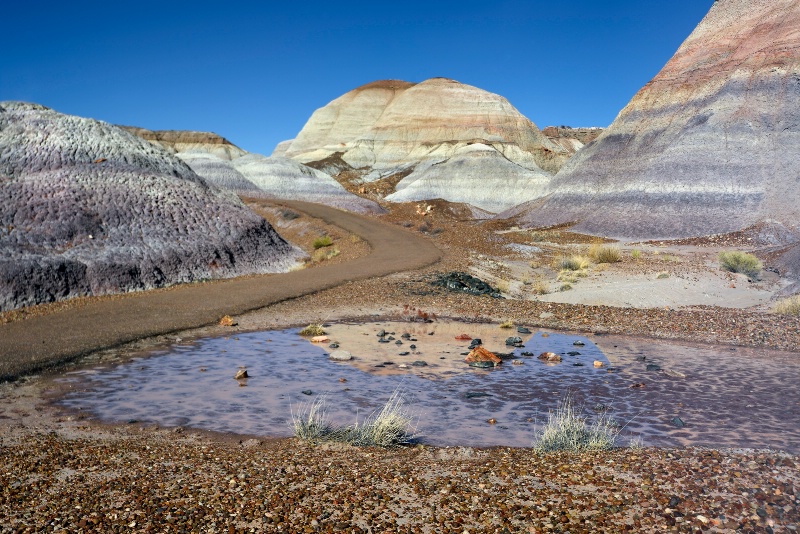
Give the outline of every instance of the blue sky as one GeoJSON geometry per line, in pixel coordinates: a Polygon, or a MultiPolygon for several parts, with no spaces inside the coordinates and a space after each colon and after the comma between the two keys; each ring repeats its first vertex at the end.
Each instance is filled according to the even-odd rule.
{"type": "Polygon", "coordinates": [[[40,103],[62,112],[153,129],[190,129],[216,132],[249,151],[269,154],[279,141],[294,137],[314,110],[355,87],[379,79],[391,78],[417,82],[435,76],[449,77],[502,95],[538,125],[607,126],[637,91],[657,73],[705,15],[714,0],[674,0],[663,2],[635,0],[505,1],[442,0],[390,2],[370,1],[174,1],[100,2],[92,1],[48,2],[30,1],[5,4],[0,44],[0,100],[24,100],[40,103]]]}

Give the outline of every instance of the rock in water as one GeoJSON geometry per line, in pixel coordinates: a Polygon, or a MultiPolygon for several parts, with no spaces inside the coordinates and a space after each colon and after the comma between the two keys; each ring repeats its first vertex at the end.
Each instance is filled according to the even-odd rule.
{"type": "Polygon", "coordinates": [[[532,203],[512,210],[506,214],[522,214],[523,222],[539,226],[578,221],[575,229],[586,233],[641,239],[675,238],[735,231],[763,222],[797,230],[800,223],[800,189],[797,184],[800,161],[800,53],[800,0],[719,0],[660,73],[637,94],[602,135],[572,158],[553,179],[548,199],[538,207],[532,203]]]}
{"type": "Polygon", "coordinates": [[[227,277],[256,272],[276,272],[291,268],[299,254],[262,218],[250,211],[233,195],[211,187],[176,156],[111,124],[62,114],[40,105],[6,101],[0,104],[0,192],[0,310],[53,301],[83,295],[96,295],[157,287],[201,279],[227,277]]]}
{"type": "Polygon", "coordinates": [[[465,359],[465,361],[470,363],[481,362],[491,362],[494,366],[503,362],[498,356],[481,346],[478,346],[469,353],[465,359]]]}
{"type": "Polygon", "coordinates": [[[394,80],[377,81],[358,88],[336,99],[315,112],[295,139],[274,152],[311,165],[333,173],[347,169],[359,169],[363,180],[368,182],[413,171],[401,184],[392,200],[401,201],[437,198],[480,205],[488,190],[497,201],[490,206],[495,211],[509,205],[509,199],[523,191],[526,199],[539,196],[550,176],[571,156],[568,151],[550,140],[503,97],[453,80],[435,78],[416,84],[394,80]],[[487,168],[499,177],[494,183],[485,182],[487,168]],[[441,182],[451,175],[455,185],[450,188],[441,182]],[[498,192],[488,188],[501,186],[498,192]]]}

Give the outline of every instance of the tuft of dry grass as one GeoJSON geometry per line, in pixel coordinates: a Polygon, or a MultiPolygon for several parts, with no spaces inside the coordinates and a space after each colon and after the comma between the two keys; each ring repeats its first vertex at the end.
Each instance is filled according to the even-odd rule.
{"type": "Polygon", "coordinates": [[[570,256],[562,256],[556,259],[553,267],[559,270],[576,271],[586,269],[590,266],[591,262],[589,258],[579,255],[572,255],[570,256]]]}
{"type": "Polygon", "coordinates": [[[619,247],[615,245],[603,244],[595,244],[590,247],[588,254],[591,259],[598,264],[605,263],[615,263],[621,261],[622,255],[619,247]]]}
{"type": "Polygon", "coordinates": [[[608,450],[613,448],[619,433],[619,428],[614,421],[604,414],[600,415],[590,426],[585,419],[573,405],[571,397],[568,393],[554,413],[550,412],[547,423],[542,429],[538,430],[534,448],[540,452],[570,451],[575,452],[608,450]]]}
{"type": "Polygon", "coordinates": [[[509,319],[499,324],[499,328],[505,329],[509,329],[514,327],[514,321],[509,319]]]}
{"type": "Polygon", "coordinates": [[[777,301],[774,309],[775,313],[786,315],[800,316],[800,294],[777,301]]]}
{"type": "Polygon", "coordinates": [[[540,295],[544,295],[550,292],[549,286],[545,281],[540,280],[535,282],[532,286],[531,291],[533,294],[540,295]]]}

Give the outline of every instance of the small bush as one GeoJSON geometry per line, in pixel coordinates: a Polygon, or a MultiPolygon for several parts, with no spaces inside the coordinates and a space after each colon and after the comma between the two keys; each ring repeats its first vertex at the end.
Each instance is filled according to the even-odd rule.
{"type": "Polygon", "coordinates": [[[319,263],[337,256],[341,253],[338,248],[334,248],[329,250],[321,249],[315,251],[312,256],[312,262],[319,263]]]}
{"type": "Polygon", "coordinates": [[[531,293],[538,295],[544,295],[550,293],[549,286],[546,282],[542,281],[536,281],[531,289],[531,293]]]}
{"type": "Polygon", "coordinates": [[[590,260],[584,256],[576,255],[571,256],[562,256],[556,260],[554,267],[560,270],[579,271],[577,270],[587,269],[590,265],[590,260]]]}
{"type": "Polygon", "coordinates": [[[657,273],[656,279],[666,279],[670,277],[670,276],[669,272],[664,271],[657,273]]]}
{"type": "Polygon", "coordinates": [[[724,251],[719,253],[718,258],[722,269],[731,272],[744,274],[753,279],[757,278],[762,268],[762,263],[754,255],[739,251],[724,251]]]}
{"type": "Polygon", "coordinates": [[[778,301],[775,306],[774,311],[779,314],[798,316],[800,316],[800,295],[795,295],[778,301]]]}
{"type": "Polygon", "coordinates": [[[298,213],[288,209],[285,209],[281,211],[281,215],[284,219],[289,221],[294,220],[300,217],[298,213]]]}
{"type": "Polygon", "coordinates": [[[631,255],[632,259],[637,260],[641,259],[642,253],[640,250],[636,249],[635,249],[631,251],[631,255]]]}
{"type": "Polygon", "coordinates": [[[308,337],[309,336],[318,336],[325,335],[326,333],[322,325],[318,324],[309,324],[308,326],[299,331],[299,335],[308,337]]]}
{"type": "Polygon", "coordinates": [[[507,320],[499,324],[499,328],[504,329],[509,329],[514,327],[514,322],[511,320],[507,320]]]}
{"type": "Polygon", "coordinates": [[[569,283],[565,283],[560,286],[558,290],[560,292],[564,292],[572,289],[572,285],[569,283]]]}
{"type": "Polygon", "coordinates": [[[621,261],[621,252],[618,246],[605,244],[595,244],[590,247],[588,255],[597,263],[615,263],[621,261]]]}
{"type": "Polygon", "coordinates": [[[328,235],[324,235],[315,239],[313,243],[313,248],[316,250],[325,247],[332,246],[333,242],[332,238],[328,235]]]}
{"type": "Polygon", "coordinates": [[[561,282],[572,283],[577,283],[578,280],[577,275],[574,271],[562,270],[557,277],[557,281],[561,282]]]}
{"type": "Polygon", "coordinates": [[[591,425],[587,424],[586,418],[579,414],[577,409],[573,406],[571,396],[567,395],[555,412],[549,414],[547,424],[537,432],[537,437],[534,443],[534,448],[541,452],[568,451],[580,452],[585,451],[607,450],[613,448],[620,430],[612,419],[602,413],[591,425]]]}

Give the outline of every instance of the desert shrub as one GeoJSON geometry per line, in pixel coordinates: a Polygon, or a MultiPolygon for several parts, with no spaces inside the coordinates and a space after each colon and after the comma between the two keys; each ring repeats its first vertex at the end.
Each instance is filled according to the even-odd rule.
{"type": "Polygon", "coordinates": [[[505,329],[509,329],[514,327],[514,321],[509,319],[499,324],[499,328],[505,329]]]}
{"type": "Polygon", "coordinates": [[[300,330],[299,335],[304,336],[316,336],[325,335],[326,333],[322,325],[320,324],[309,324],[308,326],[300,330]]]}
{"type": "Polygon", "coordinates": [[[621,261],[621,252],[619,247],[615,245],[601,244],[595,244],[590,247],[588,254],[590,258],[597,263],[615,263],[621,261]]]}
{"type": "Polygon", "coordinates": [[[580,452],[584,451],[607,450],[614,447],[620,429],[615,422],[603,413],[592,423],[588,424],[586,418],[573,406],[571,396],[567,395],[557,409],[549,414],[547,424],[537,432],[534,448],[541,452],[568,451],[580,452]]]}
{"type": "Polygon", "coordinates": [[[756,279],[762,268],[762,263],[754,255],[739,251],[724,251],[719,253],[718,258],[722,269],[731,272],[744,274],[753,279],[756,279]]]}
{"type": "Polygon", "coordinates": [[[578,281],[576,272],[568,270],[562,270],[557,277],[557,281],[562,282],[571,283],[575,283],[578,281]]]}
{"type": "Polygon", "coordinates": [[[314,240],[313,244],[313,248],[316,250],[325,247],[332,246],[333,242],[332,238],[328,235],[324,235],[319,237],[314,240]]]}
{"type": "Polygon", "coordinates": [[[302,406],[298,413],[292,413],[292,427],[297,438],[315,443],[328,442],[340,442],[358,446],[375,446],[389,448],[410,444],[415,438],[416,433],[412,425],[413,418],[410,412],[406,409],[403,394],[396,389],[381,410],[374,412],[361,423],[356,422],[354,425],[345,427],[333,425],[328,421],[325,408],[325,397],[321,396],[312,403],[302,406]]]}
{"type": "Polygon", "coordinates": [[[572,289],[572,285],[569,283],[565,283],[561,285],[558,290],[560,292],[564,292],[572,289]]]}
{"type": "Polygon", "coordinates": [[[556,260],[554,267],[560,270],[576,271],[588,268],[591,262],[588,258],[578,255],[574,255],[570,256],[562,256],[556,260]]]}
{"type": "Polygon", "coordinates": [[[532,293],[538,295],[544,295],[550,293],[549,286],[546,282],[542,281],[538,281],[533,284],[531,291],[532,293]]]}
{"type": "Polygon", "coordinates": [[[510,282],[506,280],[498,280],[497,283],[496,287],[499,292],[507,294],[510,290],[510,282]]]}
{"type": "Polygon", "coordinates": [[[314,252],[312,256],[312,262],[319,263],[337,256],[340,254],[340,251],[337,247],[332,249],[319,249],[314,252]]]}
{"type": "Polygon", "coordinates": [[[290,221],[298,218],[301,216],[298,213],[288,209],[285,209],[280,212],[283,219],[290,221]]]}
{"type": "Polygon", "coordinates": [[[632,259],[637,260],[641,259],[642,253],[639,249],[635,249],[631,251],[631,255],[632,259]]]}
{"type": "Polygon", "coordinates": [[[666,279],[670,277],[670,276],[669,272],[663,271],[661,272],[659,272],[656,277],[658,279],[666,279]]]}
{"type": "Polygon", "coordinates": [[[800,295],[794,295],[794,296],[780,300],[776,304],[774,309],[775,313],[789,315],[800,316],[800,295]]]}

